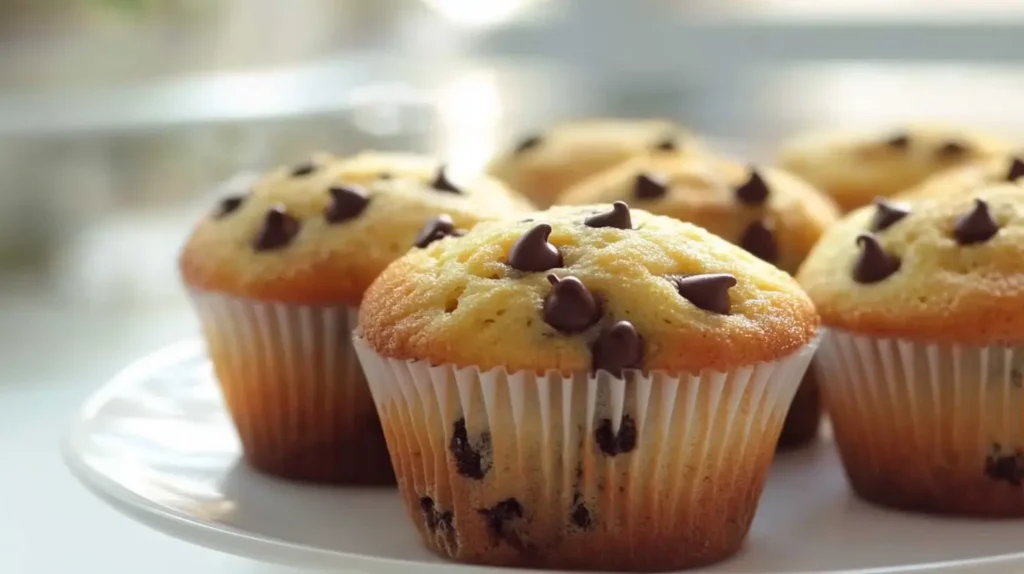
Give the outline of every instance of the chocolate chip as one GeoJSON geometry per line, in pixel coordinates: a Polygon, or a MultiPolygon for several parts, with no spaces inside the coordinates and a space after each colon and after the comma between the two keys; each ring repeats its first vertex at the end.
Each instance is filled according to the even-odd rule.
{"type": "Polygon", "coordinates": [[[592,526],[592,518],[589,510],[584,503],[580,492],[575,492],[573,496],[572,507],[570,514],[571,523],[580,529],[585,530],[589,530],[592,526]]]}
{"type": "Polygon", "coordinates": [[[477,439],[472,442],[469,438],[464,418],[458,418],[453,425],[453,434],[448,445],[456,464],[456,470],[460,475],[477,480],[482,480],[491,468],[490,454],[491,446],[491,437],[489,432],[482,432],[477,439]]]}
{"type": "Polygon", "coordinates": [[[516,532],[512,523],[516,520],[523,518],[524,512],[523,507],[516,498],[508,498],[498,502],[492,508],[477,509],[477,513],[482,516],[492,536],[507,543],[514,548],[522,552],[528,549],[516,532]]]}
{"type": "Polygon", "coordinates": [[[909,148],[910,138],[908,134],[896,134],[888,139],[885,143],[890,148],[901,150],[905,150],[909,148]]]}
{"type": "Polygon", "coordinates": [[[760,220],[752,222],[746,229],[739,240],[739,246],[759,258],[770,263],[775,263],[778,258],[778,248],[771,223],[767,221],[760,220]]]}
{"type": "MultiPolygon", "coordinates": [[[[435,510],[435,503],[431,497],[420,497],[420,507],[423,512],[432,514],[435,510]]],[[[432,530],[434,525],[427,524],[432,530]]]]}
{"type": "Polygon", "coordinates": [[[997,234],[999,230],[999,226],[992,216],[987,203],[981,199],[975,199],[975,204],[973,209],[956,220],[953,232],[957,243],[961,245],[968,245],[986,242],[997,234]]]}
{"type": "Polygon", "coordinates": [[[538,224],[525,233],[513,244],[508,257],[508,264],[516,270],[527,272],[538,272],[560,267],[562,263],[562,257],[557,247],[548,242],[548,238],[553,230],[549,224],[538,224]]]}
{"type": "Polygon", "coordinates": [[[544,300],[543,315],[545,322],[561,332],[569,334],[584,331],[599,320],[600,314],[598,303],[590,292],[580,280],[574,277],[559,278],[556,274],[552,273],[547,276],[548,281],[554,286],[544,300]]]}
{"type": "Polygon", "coordinates": [[[955,141],[948,141],[937,149],[936,153],[940,159],[949,160],[957,159],[965,155],[968,151],[968,147],[962,143],[955,141]]]}
{"type": "Polygon", "coordinates": [[[735,193],[737,200],[745,204],[752,205],[762,205],[767,199],[770,192],[765,181],[756,169],[751,168],[749,179],[743,184],[735,189],[735,193]]]}
{"type": "Polygon", "coordinates": [[[388,172],[382,172],[377,175],[378,179],[384,180],[388,180],[393,179],[394,175],[392,173],[388,172]]]}
{"type": "Polygon", "coordinates": [[[497,534],[501,534],[506,524],[514,519],[523,517],[523,510],[522,506],[516,498],[512,497],[500,501],[492,507],[488,509],[479,509],[478,512],[487,518],[489,528],[497,534]]]}
{"type": "Polygon", "coordinates": [[[213,218],[218,219],[225,217],[240,208],[246,198],[246,195],[232,195],[221,199],[215,212],[213,218]]]}
{"type": "Polygon", "coordinates": [[[641,173],[636,176],[632,192],[637,199],[647,200],[656,199],[664,196],[668,191],[668,186],[666,181],[660,176],[649,173],[641,173]]]}
{"type": "Polygon", "coordinates": [[[298,220],[287,214],[285,207],[281,205],[276,205],[267,211],[262,225],[253,242],[253,248],[258,251],[273,250],[286,246],[298,233],[300,226],[298,220]]]}
{"type": "Polygon", "coordinates": [[[909,205],[899,202],[891,202],[879,197],[874,200],[876,211],[871,221],[869,229],[873,232],[879,232],[888,228],[910,214],[910,210],[909,205]]]}
{"type": "Polygon", "coordinates": [[[1009,169],[1006,176],[1006,181],[1013,182],[1020,178],[1024,177],[1024,162],[1019,158],[1013,158],[1009,169]]]}
{"type": "Polygon", "coordinates": [[[623,415],[618,433],[614,432],[611,420],[606,418],[601,421],[595,430],[595,441],[602,452],[609,456],[614,456],[631,452],[636,447],[637,433],[634,420],[628,415],[623,415]]]}
{"type": "Polygon", "coordinates": [[[722,315],[728,315],[730,311],[730,300],[728,291],[737,284],[736,278],[729,274],[701,274],[697,275],[670,277],[679,294],[698,308],[722,315]]]}
{"type": "Polygon", "coordinates": [[[1000,445],[993,443],[992,452],[986,458],[984,472],[985,476],[993,480],[1006,482],[1012,486],[1019,487],[1024,479],[1024,453],[1020,452],[1009,454],[1002,454],[1000,445]]]}
{"type": "Polygon", "coordinates": [[[420,506],[423,516],[425,524],[431,532],[435,532],[439,530],[443,532],[454,532],[454,515],[453,511],[442,511],[437,508],[433,499],[429,497],[420,497],[420,506]]]}
{"type": "Polygon", "coordinates": [[[312,174],[317,168],[317,166],[311,162],[306,162],[293,167],[291,174],[294,177],[303,177],[312,174]]]}
{"type": "Polygon", "coordinates": [[[859,235],[856,241],[861,250],[853,269],[853,278],[856,282],[866,284],[875,283],[883,280],[899,270],[901,262],[898,257],[886,253],[878,241],[873,235],[865,233],[859,235]]]}
{"type": "Polygon", "coordinates": [[[655,148],[658,151],[662,151],[666,152],[677,151],[678,147],[678,143],[676,137],[673,135],[666,135],[663,139],[656,143],[655,148]]]}
{"type": "Polygon", "coordinates": [[[426,223],[417,234],[414,245],[419,248],[425,248],[433,242],[449,236],[457,237],[462,235],[455,227],[453,220],[446,214],[441,214],[426,223]]]}
{"type": "Polygon", "coordinates": [[[600,334],[591,347],[593,371],[605,370],[616,377],[621,377],[624,369],[638,369],[642,367],[644,351],[642,339],[632,324],[627,321],[619,321],[600,334]]]}
{"type": "Polygon", "coordinates": [[[530,135],[521,139],[514,149],[514,154],[520,154],[537,147],[542,143],[543,139],[541,135],[533,134],[535,135],[530,135]]]}
{"type": "Polygon", "coordinates": [[[624,202],[618,201],[613,203],[611,211],[600,213],[584,219],[584,225],[594,228],[612,227],[625,230],[632,229],[631,215],[629,206],[624,202]]]}
{"type": "Polygon", "coordinates": [[[431,181],[430,185],[433,189],[444,192],[458,194],[462,194],[462,191],[449,179],[446,166],[441,165],[438,169],[433,180],[431,181]]]}
{"type": "Polygon", "coordinates": [[[585,530],[590,528],[592,525],[589,511],[586,506],[582,504],[575,505],[571,514],[572,523],[578,527],[585,530]]]}
{"type": "Polygon", "coordinates": [[[328,191],[332,199],[325,212],[325,219],[331,223],[340,223],[356,217],[366,208],[369,202],[366,192],[363,188],[351,185],[331,187],[328,191]]]}

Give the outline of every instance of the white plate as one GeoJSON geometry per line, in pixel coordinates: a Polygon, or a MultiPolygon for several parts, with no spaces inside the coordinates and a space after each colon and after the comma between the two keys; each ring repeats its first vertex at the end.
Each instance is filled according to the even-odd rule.
{"type": "MultiPolygon", "coordinates": [[[[238,462],[239,445],[215,385],[202,342],[185,341],[132,364],[88,401],[74,420],[65,445],[65,459],[76,476],[94,493],[132,518],[168,534],[215,549],[265,561],[301,566],[354,569],[376,574],[449,573],[454,567],[423,550],[394,490],[317,487],[279,481],[256,474],[238,462]]],[[[1024,568],[1024,521],[985,521],[946,519],[887,511],[856,500],[848,490],[833,447],[827,439],[819,446],[778,456],[747,542],[739,556],[704,571],[776,573],[819,572],[1007,572],[1024,568]]],[[[497,569],[458,565],[459,572],[481,574],[497,569]]]]}

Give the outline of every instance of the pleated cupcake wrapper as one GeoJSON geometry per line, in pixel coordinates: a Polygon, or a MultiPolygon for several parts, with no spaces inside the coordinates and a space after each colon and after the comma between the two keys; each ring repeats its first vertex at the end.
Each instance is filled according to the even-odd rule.
{"type": "Polygon", "coordinates": [[[372,399],[350,340],[358,318],[357,309],[345,306],[308,306],[255,300],[222,294],[191,290],[190,297],[202,325],[208,348],[223,394],[241,440],[246,457],[254,466],[273,473],[300,479],[370,482],[388,456],[382,439],[375,442],[372,437],[381,435],[372,399]]]}
{"type": "Polygon", "coordinates": [[[434,550],[461,560],[490,563],[559,565],[564,567],[633,568],[647,559],[658,561],[668,552],[667,564],[679,566],[722,558],[735,551],[750,525],[784,417],[816,347],[816,341],[782,360],[743,367],[729,372],[706,371],[694,374],[627,372],[623,380],[607,374],[508,371],[385,358],[356,336],[355,345],[377,405],[409,515],[434,550]],[[521,516],[501,528],[506,544],[495,547],[485,519],[489,510],[512,498],[521,506],[521,516]],[[545,558],[522,559],[527,548],[544,548],[545,558]],[[529,528],[516,527],[519,518],[529,521],[529,528]]]}
{"type": "Polygon", "coordinates": [[[988,475],[1018,472],[1024,478],[1024,391],[1024,348],[1007,346],[960,346],[871,337],[830,328],[822,342],[813,366],[824,392],[837,441],[854,488],[863,495],[880,502],[924,510],[992,514],[1015,513],[1008,505],[1024,511],[1024,496],[1020,487],[1008,490],[1013,478],[988,475]],[[1002,458],[1003,471],[985,470],[1002,458]]]}

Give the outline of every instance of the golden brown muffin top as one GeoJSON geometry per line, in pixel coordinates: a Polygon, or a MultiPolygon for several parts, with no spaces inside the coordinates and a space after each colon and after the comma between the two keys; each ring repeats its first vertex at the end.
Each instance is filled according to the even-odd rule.
{"type": "Polygon", "coordinates": [[[965,194],[907,203],[886,202],[856,210],[827,232],[809,256],[797,277],[817,306],[826,325],[868,335],[971,345],[1024,344],[1024,195],[1020,186],[1002,183],[965,194]]]}
{"type": "Polygon", "coordinates": [[[902,127],[858,132],[827,131],[803,134],[784,142],[779,151],[777,161],[780,166],[803,178],[834,198],[841,208],[848,211],[869,203],[877,196],[888,197],[919,184],[930,176],[955,166],[967,164],[983,158],[1007,153],[1013,146],[997,137],[967,129],[937,124],[913,124],[902,127]]]}
{"type": "Polygon", "coordinates": [[[195,289],[227,293],[250,298],[308,304],[358,304],[366,288],[386,265],[409,250],[419,240],[418,235],[431,219],[444,213],[451,229],[468,229],[482,219],[497,218],[523,210],[528,203],[495,179],[483,175],[469,181],[456,181],[437,160],[409,154],[384,154],[371,152],[340,159],[322,153],[304,164],[276,169],[258,179],[249,190],[222,198],[216,209],[196,225],[180,256],[179,265],[186,284],[195,289]]]}
{"type": "Polygon", "coordinates": [[[794,272],[825,229],[839,218],[838,209],[831,200],[797,177],[778,169],[751,166],[731,159],[668,154],[657,156],[638,157],[578,183],[559,198],[559,203],[570,204],[608,203],[620,200],[647,211],[696,224],[789,272],[794,272]]]}
{"type": "Polygon", "coordinates": [[[587,177],[618,164],[634,156],[651,153],[706,154],[704,146],[693,133],[671,121],[659,119],[638,120],[616,119],[592,119],[556,125],[546,131],[523,137],[515,146],[491,160],[488,171],[530,199],[539,207],[551,206],[557,196],[569,187],[587,177]]]}
{"type": "Polygon", "coordinates": [[[979,188],[1001,183],[1015,182],[1020,185],[1024,185],[1024,154],[991,157],[977,162],[943,171],[929,178],[919,185],[894,196],[898,199],[920,199],[940,197],[950,195],[964,194],[979,188]]]}
{"type": "Polygon", "coordinates": [[[385,270],[367,292],[360,311],[361,335],[370,347],[386,357],[510,370],[567,371],[642,369],[692,373],[705,369],[727,370],[764,361],[773,361],[799,350],[813,338],[819,320],[811,302],[788,274],[694,225],[619,204],[557,208],[516,219],[482,223],[463,236],[435,242],[425,249],[413,250],[385,270]]]}

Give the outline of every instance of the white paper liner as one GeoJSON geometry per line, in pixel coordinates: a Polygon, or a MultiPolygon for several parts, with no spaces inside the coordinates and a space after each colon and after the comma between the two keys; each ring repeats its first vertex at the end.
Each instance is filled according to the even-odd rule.
{"type": "Polygon", "coordinates": [[[816,341],[785,359],[724,372],[708,371],[680,376],[664,372],[626,372],[625,381],[607,374],[510,372],[385,358],[356,336],[355,345],[377,405],[409,515],[434,551],[461,561],[495,564],[607,569],[678,568],[716,561],[736,552],[749,527],[786,413],[816,346],[816,341]],[[450,444],[459,421],[464,421],[468,439],[490,464],[481,480],[460,473],[450,444]],[[609,457],[596,445],[595,430],[608,423],[615,434],[632,425],[637,436],[634,450],[609,457]],[[485,511],[512,497],[521,504],[523,516],[504,526],[500,541],[488,527],[485,511]],[[590,524],[582,527],[575,518],[583,506],[590,524]],[[440,516],[450,524],[430,525],[440,516]]]}
{"type": "Polygon", "coordinates": [[[374,477],[390,474],[385,464],[387,456],[380,433],[372,398],[350,340],[358,318],[357,309],[345,306],[321,307],[261,301],[192,289],[190,296],[199,318],[220,385],[242,443],[246,458],[257,468],[292,478],[349,482],[378,482],[374,477]]]}
{"type": "Polygon", "coordinates": [[[1024,457],[1018,456],[1024,446],[1024,348],[1003,346],[976,347],[870,337],[831,328],[824,337],[813,366],[825,396],[840,452],[854,489],[864,497],[883,504],[918,510],[989,515],[1024,515],[1024,490],[1009,478],[990,477],[985,467],[1001,457],[1009,457],[1024,477],[1024,457]]]}

